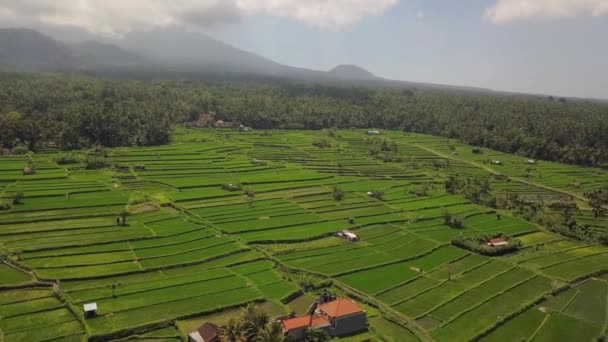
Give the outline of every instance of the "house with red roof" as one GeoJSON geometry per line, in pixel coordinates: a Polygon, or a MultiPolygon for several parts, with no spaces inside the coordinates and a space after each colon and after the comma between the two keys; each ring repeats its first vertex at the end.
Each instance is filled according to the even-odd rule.
{"type": "Polygon", "coordinates": [[[310,328],[324,330],[331,336],[343,336],[353,334],[367,329],[367,319],[365,310],[351,300],[344,298],[337,298],[317,305],[312,314],[281,320],[285,335],[297,341],[304,339],[306,330],[310,328]]]}
{"type": "Polygon", "coordinates": [[[508,245],[508,241],[505,239],[501,237],[497,238],[490,239],[486,244],[489,246],[494,247],[496,247],[504,246],[508,245]]]}
{"type": "Polygon", "coordinates": [[[338,299],[319,305],[315,311],[319,316],[324,317],[330,322],[330,336],[340,336],[349,335],[358,332],[363,331],[367,329],[367,319],[365,310],[351,300],[344,298],[336,298],[338,299]]]}

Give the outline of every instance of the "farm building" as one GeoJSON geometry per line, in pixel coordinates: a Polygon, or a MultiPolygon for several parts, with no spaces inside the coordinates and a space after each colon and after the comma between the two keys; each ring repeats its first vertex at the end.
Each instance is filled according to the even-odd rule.
{"type": "Polygon", "coordinates": [[[98,307],[96,303],[89,303],[83,305],[83,310],[85,314],[85,317],[92,317],[96,316],[98,307]]]}
{"type": "Polygon", "coordinates": [[[349,335],[367,329],[367,319],[365,310],[351,300],[344,298],[337,298],[335,300],[319,305],[315,311],[318,315],[326,318],[330,324],[330,335],[335,336],[340,336],[349,335]]]}
{"type": "Polygon", "coordinates": [[[536,164],[536,160],[534,159],[528,159],[527,162],[529,164],[536,164]]]}
{"type": "Polygon", "coordinates": [[[374,135],[380,135],[380,132],[377,130],[369,130],[368,132],[367,130],[367,135],[373,136],[374,135]]]}
{"type": "Polygon", "coordinates": [[[281,320],[285,335],[297,341],[303,339],[305,331],[309,328],[314,328],[323,330],[331,336],[344,336],[363,331],[367,329],[367,318],[365,310],[351,300],[344,298],[326,297],[322,296],[309,313],[308,315],[281,320]]]}
{"type": "Polygon", "coordinates": [[[220,328],[214,324],[209,322],[206,322],[195,331],[188,334],[188,342],[219,342],[221,339],[222,332],[220,328]]]}
{"type": "Polygon", "coordinates": [[[490,239],[486,244],[489,246],[495,247],[504,246],[508,245],[508,241],[507,241],[503,238],[493,238],[495,239],[490,239]]]}
{"type": "Polygon", "coordinates": [[[286,319],[281,321],[283,328],[284,334],[290,338],[297,341],[305,339],[304,338],[305,333],[309,327],[310,328],[322,330],[329,334],[330,332],[330,324],[328,320],[324,317],[311,315],[307,315],[303,316],[286,319]]]}
{"type": "Polygon", "coordinates": [[[491,164],[498,165],[502,165],[502,162],[499,160],[491,160],[491,164]]]}

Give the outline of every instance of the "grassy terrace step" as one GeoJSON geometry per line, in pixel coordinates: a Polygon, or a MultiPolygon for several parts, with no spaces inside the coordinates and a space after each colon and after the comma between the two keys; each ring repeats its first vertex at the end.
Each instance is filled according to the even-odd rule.
{"type": "MultiPolygon", "coordinates": [[[[597,339],[605,331],[608,296],[608,248],[563,238],[506,212],[474,204],[466,198],[445,193],[444,181],[455,175],[488,179],[494,193],[515,193],[525,199],[565,200],[606,184],[608,175],[595,173],[592,169],[538,161],[528,178],[526,158],[484,149],[483,156],[471,153],[472,146],[425,135],[383,131],[380,137],[394,141],[398,149],[387,154],[401,161],[389,162],[373,159],[365,130],[343,130],[328,138],[327,132],[303,131],[242,132],[209,129],[179,130],[167,146],[106,149],[111,162],[129,165],[129,169],[86,170],[84,163],[60,167],[53,161],[55,151],[33,154],[39,173],[26,177],[20,173],[28,157],[0,157],[0,199],[5,200],[22,191],[21,203],[0,212],[0,255],[24,270],[0,263],[0,333],[5,341],[52,341],[113,340],[120,338],[179,341],[183,332],[175,330],[175,320],[197,326],[204,319],[234,314],[245,303],[258,302],[280,314],[288,309],[283,305],[302,292],[298,283],[307,277],[332,280],[333,284],[366,305],[371,331],[346,340],[381,337],[395,341],[436,340],[440,341],[525,339],[543,341],[566,338],[597,339]],[[452,239],[459,235],[498,233],[519,237],[523,249],[496,259],[478,255],[450,245],[452,239]],[[443,224],[445,210],[464,219],[463,228],[456,229],[443,224]],[[98,317],[83,319],[82,304],[96,301],[99,307],[98,317]],[[321,136],[331,140],[332,147],[320,150],[311,144],[321,136]],[[360,237],[355,243],[335,235],[346,228],[360,237]],[[116,218],[123,210],[131,210],[126,226],[116,225],[116,218]],[[242,184],[243,190],[231,192],[221,189],[221,184],[242,184]],[[146,197],[150,202],[127,206],[128,201],[146,197]],[[509,177],[508,181],[491,177],[496,171],[509,177]],[[381,191],[382,199],[367,196],[369,191],[381,191]],[[488,159],[499,159],[503,165],[488,164],[488,159]],[[334,199],[334,187],[344,196],[334,199]],[[575,178],[581,188],[568,186],[575,178]],[[145,169],[134,169],[135,164],[145,164],[145,169]]],[[[573,217],[598,232],[608,229],[608,219],[594,217],[590,209],[584,208],[573,217]]],[[[317,295],[306,294],[300,298],[313,298],[317,295]]]]}

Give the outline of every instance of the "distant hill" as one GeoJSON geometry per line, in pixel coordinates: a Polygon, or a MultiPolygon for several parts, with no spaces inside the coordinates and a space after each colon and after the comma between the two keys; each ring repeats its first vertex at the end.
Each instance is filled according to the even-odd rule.
{"type": "Polygon", "coordinates": [[[354,65],[339,65],[329,71],[329,74],[339,78],[347,79],[360,80],[375,80],[380,79],[370,72],[358,66],[354,65]]]}
{"type": "Polygon", "coordinates": [[[81,61],[78,57],[74,56],[68,45],[55,40],[36,31],[28,29],[0,29],[0,68],[4,69],[47,70],[62,70],[77,69],[81,67],[81,61]]]}
{"type": "Polygon", "coordinates": [[[241,79],[287,79],[314,82],[386,87],[430,89],[453,92],[486,92],[491,91],[486,89],[396,81],[381,78],[356,65],[340,65],[329,71],[321,71],[284,65],[258,55],[227,44],[202,33],[185,31],[173,28],[167,28],[148,31],[134,31],[122,38],[111,41],[90,41],[68,44],[31,29],[11,29],[0,29],[0,70],[39,71],[72,71],[111,75],[126,76],[138,75],[158,78],[203,79],[210,76],[216,79],[236,80],[241,79]]]}
{"type": "Polygon", "coordinates": [[[94,67],[110,67],[115,66],[132,67],[151,62],[135,53],[123,49],[111,44],[95,42],[96,41],[88,41],[71,45],[70,44],[70,49],[73,55],[81,61],[85,66],[94,67]]]}

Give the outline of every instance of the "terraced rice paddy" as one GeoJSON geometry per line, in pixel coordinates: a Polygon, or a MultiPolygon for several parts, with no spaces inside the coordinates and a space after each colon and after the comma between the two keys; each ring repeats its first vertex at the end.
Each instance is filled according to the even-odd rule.
{"type": "MultiPolygon", "coordinates": [[[[367,137],[363,131],[340,131],[333,135],[311,131],[238,132],[223,130],[180,130],[170,145],[146,148],[120,148],[107,151],[110,159],[129,168],[86,170],[84,163],[56,165],[52,153],[0,157],[0,197],[7,199],[23,192],[22,202],[0,213],[0,253],[5,261],[0,266],[0,341],[67,341],[128,339],[178,341],[195,325],[208,319],[223,320],[247,302],[256,302],[276,316],[305,309],[316,296],[300,289],[300,279],[331,280],[333,290],[368,303],[370,330],[352,339],[465,341],[478,339],[493,341],[508,339],[543,341],[560,339],[593,340],[607,333],[608,248],[567,239],[510,214],[471,203],[463,197],[447,194],[442,184],[451,174],[485,178],[496,172],[510,176],[510,181],[491,179],[494,190],[542,199],[575,199],[585,191],[608,184],[608,177],[594,170],[539,161],[529,165],[526,158],[487,150],[481,155],[471,153],[471,147],[430,136],[384,132],[398,146],[399,162],[382,162],[369,156],[367,137]],[[524,244],[519,252],[496,258],[484,257],[450,245],[456,235],[478,233],[516,235],[524,244]],[[464,228],[455,229],[443,224],[443,211],[464,217],[464,228]],[[360,240],[352,243],[333,235],[344,228],[355,232],[360,240]],[[98,304],[98,316],[85,319],[82,306],[93,301],[98,304]],[[319,150],[310,144],[321,135],[330,141],[333,147],[319,150]],[[20,169],[32,161],[36,166],[36,175],[23,176],[20,169]],[[126,225],[117,225],[118,214],[128,210],[126,225]],[[334,186],[345,195],[339,202],[331,196],[334,186]],[[221,189],[224,184],[240,185],[238,192],[221,189]],[[381,199],[368,196],[370,190],[384,193],[381,199]],[[135,169],[133,164],[145,164],[145,169],[135,169]],[[436,167],[448,160],[448,167],[436,167]],[[424,186],[424,195],[415,191],[424,186]]],[[[587,222],[591,229],[608,230],[608,221],[595,218],[584,208],[576,219],[587,222]]]]}

